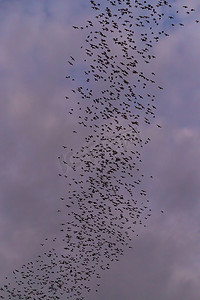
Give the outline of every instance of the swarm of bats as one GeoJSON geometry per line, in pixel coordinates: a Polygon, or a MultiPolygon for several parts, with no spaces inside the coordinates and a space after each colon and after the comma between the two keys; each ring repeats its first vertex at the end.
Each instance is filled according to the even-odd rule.
{"type": "MultiPolygon", "coordinates": [[[[150,140],[143,141],[140,134],[140,126],[148,126],[155,117],[156,105],[156,96],[151,92],[163,88],[155,83],[155,74],[151,68],[151,62],[155,59],[154,46],[161,39],[170,35],[162,29],[165,21],[166,28],[185,25],[177,21],[177,15],[184,12],[188,15],[196,13],[194,9],[182,4],[175,2],[171,5],[166,1],[158,1],[103,0],[99,1],[90,1],[92,10],[92,17],[83,27],[73,26],[74,30],[80,30],[85,37],[84,45],[80,45],[81,57],[77,58],[70,56],[68,63],[69,74],[65,77],[73,84],[71,95],[66,96],[68,113],[77,119],[77,126],[73,131],[75,137],[85,136],[85,144],[76,152],[69,146],[62,147],[70,151],[70,155],[58,157],[61,165],[68,167],[68,172],[58,175],[66,180],[67,196],[61,199],[61,207],[57,212],[65,216],[65,220],[60,227],[61,237],[55,237],[52,241],[54,245],[49,251],[43,251],[36,261],[23,265],[20,270],[13,270],[14,278],[10,284],[8,277],[7,282],[0,290],[0,299],[64,299],[83,300],[92,289],[90,280],[96,278],[96,291],[98,291],[99,283],[103,270],[109,269],[112,263],[119,260],[127,248],[131,248],[130,243],[137,230],[137,224],[146,226],[145,221],[152,215],[146,190],[142,185],[145,175],[141,170],[141,150],[150,140]],[[83,71],[79,78],[73,78],[72,71],[78,60],[83,71]],[[80,86],[75,85],[76,81],[81,82],[80,86]]],[[[43,247],[48,239],[46,237],[43,247]]]]}

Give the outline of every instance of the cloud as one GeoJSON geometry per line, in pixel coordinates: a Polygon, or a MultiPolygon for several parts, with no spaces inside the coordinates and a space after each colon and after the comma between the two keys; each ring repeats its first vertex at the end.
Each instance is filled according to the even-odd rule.
{"type": "MultiPolygon", "coordinates": [[[[34,9],[30,15],[30,6],[17,2],[4,5],[4,13],[6,17],[1,18],[1,29],[2,36],[0,49],[1,65],[1,86],[0,95],[2,100],[0,137],[2,142],[1,157],[2,175],[1,186],[1,219],[3,224],[0,232],[2,248],[1,248],[2,276],[34,255],[39,249],[40,241],[47,233],[51,235],[58,231],[59,220],[55,213],[59,204],[59,199],[65,186],[58,179],[57,155],[62,144],[65,144],[68,130],[74,125],[67,122],[64,111],[65,107],[64,99],[67,92],[67,88],[65,79],[66,69],[65,61],[71,50],[69,45],[73,43],[73,34],[66,20],[65,28],[58,18],[52,21],[45,12],[44,7],[38,0],[34,3],[34,9]]],[[[59,14],[59,7],[65,9],[68,15],[67,4],[62,1],[58,6],[51,4],[50,9],[53,15],[59,14]]]]}

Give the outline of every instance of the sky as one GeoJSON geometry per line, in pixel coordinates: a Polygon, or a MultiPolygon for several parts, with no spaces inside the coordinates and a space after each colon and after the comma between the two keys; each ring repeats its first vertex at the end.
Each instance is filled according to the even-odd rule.
{"type": "MultiPolygon", "coordinates": [[[[76,125],[77,120],[67,115],[67,104],[65,98],[71,88],[64,77],[68,74],[67,60],[70,55],[80,55],[80,45],[84,37],[72,30],[72,25],[84,23],[91,13],[89,6],[79,1],[4,1],[0,0],[0,107],[0,136],[1,144],[0,163],[1,167],[0,178],[0,282],[4,284],[5,276],[11,276],[12,271],[36,257],[41,250],[40,244],[46,236],[53,237],[59,233],[60,216],[56,213],[60,205],[60,198],[66,191],[66,182],[58,176],[61,170],[57,157],[63,153],[62,145],[81,145],[82,140],[73,140],[70,132],[76,125]]],[[[200,36],[199,25],[195,23],[193,18],[183,15],[185,26],[174,29],[169,28],[170,36],[162,39],[155,46],[156,59],[153,64],[153,69],[156,74],[156,81],[165,88],[157,93],[157,123],[162,124],[162,129],[152,125],[141,129],[141,136],[151,136],[151,141],[143,151],[143,164],[146,174],[152,174],[154,178],[146,183],[152,215],[147,223],[147,227],[138,228],[139,236],[132,239],[133,248],[127,251],[118,263],[113,264],[111,269],[103,273],[99,293],[87,295],[87,300],[157,300],[200,300],[199,282],[200,278],[200,171],[200,128],[199,124],[200,98],[200,62],[199,58],[200,36]]],[[[198,1],[191,1],[196,10],[200,9],[198,1]]]]}

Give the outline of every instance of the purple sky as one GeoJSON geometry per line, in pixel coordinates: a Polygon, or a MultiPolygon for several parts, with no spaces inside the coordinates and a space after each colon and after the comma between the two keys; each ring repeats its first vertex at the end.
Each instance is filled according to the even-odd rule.
{"type": "MultiPolygon", "coordinates": [[[[60,217],[56,213],[60,204],[59,199],[66,191],[66,184],[58,175],[60,168],[57,158],[63,151],[62,145],[77,144],[77,141],[71,141],[71,131],[76,124],[76,119],[67,117],[65,97],[70,89],[65,78],[68,72],[67,59],[72,53],[78,56],[81,40],[80,33],[75,33],[70,26],[83,23],[89,17],[90,9],[79,1],[0,1],[0,91],[1,103],[0,118],[1,122],[0,131],[1,148],[0,163],[1,167],[0,196],[0,283],[16,268],[33,259],[40,253],[40,244],[46,236],[56,236],[59,232],[60,217]]],[[[99,294],[89,294],[87,300],[153,300],[157,299],[166,300],[200,300],[199,284],[200,280],[200,171],[200,133],[199,129],[200,95],[200,61],[199,57],[200,39],[199,25],[184,15],[183,20],[185,27],[178,27],[166,38],[160,41],[155,47],[156,59],[153,66],[157,82],[165,88],[158,92],[157,118],[155,122],[162,125],[162,129],[156,128],[154,123],[141,131],[141,136],[151,136],[151,142],[145,148],[143,155],[143,164],[146,174],[153,174],[154,179],[146,183],[152,214],[146,227],[138,228],[139,236],[133,239],[133,249],[129,250],[109,271],[103,273],[99,294]]],[[[200,7],[198,1],[191,1],[197,11],[200,7]]]]}

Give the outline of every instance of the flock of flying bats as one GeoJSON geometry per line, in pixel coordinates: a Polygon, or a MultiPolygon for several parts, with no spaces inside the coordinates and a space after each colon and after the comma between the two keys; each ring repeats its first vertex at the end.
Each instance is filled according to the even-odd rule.
{"type": "MultiPolygon", "coordinates": [[[[145,175],[142,171],[141,149],[149,142],[150,138],[143,141],[140,135],[140,126],[147,126],[154,122],[157,100],[152,91],[163,88],[155,83],[155,74],[151,67],[151,62],[156,58],[153,51],[156,43],[161,39],[170,36],[163,28],[169,31],[171,26],[185,26],[180,20],[179,14],[191,15],[195,13],[195,9],[175,1],[171,4],[167,1],[107,0],[90,1],[92,12],[92,20],[87,20],[85,26],[73,26],[73,30],[80,30],[85,37],[84,44],[80,46],[82,53],[78,59],[71,55],[68,61],[69,67],[69,73],[66,77],[73,87],[70,95],[66,96],[68,113],[68,118],[75,118],[77,126],[73,131],[75,139],[86,135],[84,145],[76,153],[71,147],[62,146],[72,153],[69,172],[58,175],[66,180],[67,196],[61,198],[61,207],[57,212],[66,218],[60,226],[60,237],[55,237],[51,242],[52,248],[48,251],[42,251],[35,261],[30,262],[13,271],[14,279],[5,278],[7,283],[0,288],[0,299],[63,299],[84,300],[88,292],[98,291],[103,271],[109,269],[114,262],[119,260],[126,250],[131,247],[132,236],[137,235],[137,224],[146,227],[146,221],[151,215],[147,193],[143,185],[145,175]],[[73,71],[78,60],[82,71],[77,79],[73,71]],[[82,84],[74,87],[76,82],[82,84]]],[[[60,164],[64,166],[69,164],[62,155],[58,157],[60,164]]],[[[40,245],[45,249],[45,243],[49,243],[49,237],[40,245]]],[[[194,21],[199,24],[199,19],[194,21]]]]}

